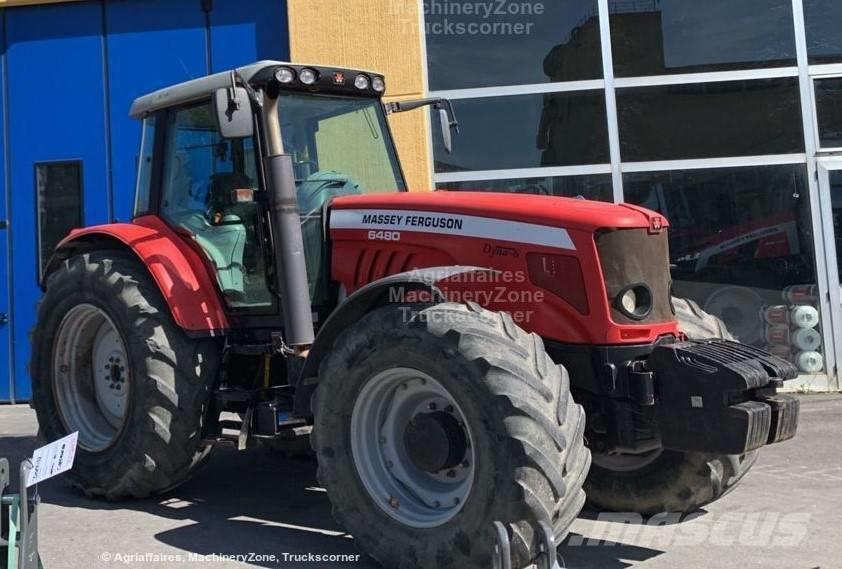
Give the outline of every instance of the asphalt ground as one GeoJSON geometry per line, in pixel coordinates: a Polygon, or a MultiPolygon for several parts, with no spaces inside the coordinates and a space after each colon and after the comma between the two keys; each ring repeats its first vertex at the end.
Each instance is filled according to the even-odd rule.
{"type": "MultiPolygon", "coordinates": [[[[156,499],[110,503],[86,498],[59,478],[41,484],[40,549],[45,569],[140,567],[207,567],[220,569],[250,567],[351,567],[362,569],[379,568],[331,518],[328,497],[315,481],[315,462],[307,459],[286,459],[264,448],[245,451],[223,448],[216,450],[209,464],[196,478],[166,496],[156,499]],[[344,555],[344,561],[325,563],[311,561],[310,555],[344,555]]],[[[764,449],[756,465],[735,491],[701,511],[683,519],[673,516],[643,520],[635,516],[584,512],[573,525],[571,537],[559,549],[563,567],[589,569],[747,569],[842,569],[842,395],[802,396],[802,418],[797,439],[764,449]]],[[[0,457],[8,457],[15,465],[36,447],[37,424],[33,413],[27,406],[0,406],[0,457]]]]}

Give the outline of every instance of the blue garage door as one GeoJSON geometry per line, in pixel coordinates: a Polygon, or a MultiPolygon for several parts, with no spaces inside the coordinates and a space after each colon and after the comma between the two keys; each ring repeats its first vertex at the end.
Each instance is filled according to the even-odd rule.
{"type": "Polygon", "coordinates": [[[35,322],[35,306],[40,294],[37,284],[42,266],[57,241],[72,227],[102,223],[112,219],[127,221],[131,215],[140,132],[138,123],[128,117],[130,103],[138,96],[158,88],[259,59],[288,59],[288,38],[284,0],[93,0],[82,2],[2,9],[3,77],[0,153],[6,160],[0,160],[0,210],[0,401],[29,399],[31,391],[27,367],[30,356],[28,335],[35,322]],[[4,314],[11,314],[10,325],[4,324],[4,314]],[[9,230],[2,224],[8,215],[9,230]]]}
{"type": "Polygon", "coordinates": [[[105,9],[110,100],[111,142],[115,215],[118,220],[127,220],[131,216],[137,153],[140,137],[140,124],[127,116],[130,104],[136,97],[171,84],[249,63],[261,59],[288,59],[288,39],[285,2],[281,0],[172,0],[165,2],[158,0],[124,0],[119,2],[106,2],[105,9]]]}
{"type": "Polygon", "coordinates": [[[274,0],[250,0],[244,3],[243,0],[213,0],[209,15],[211,46],[211,65],[213,73],[230,69],[262,59],[271,59],[285,61],[289,59],[288,30],[285,2],[274,0]]]}
{"type": "MultiPolygon", "coordinates": [[[[8,294],[8,258],[9,248],[6,194],[5,190],[6,182],[5,156],[5,128],[7,111],[6,100],[6,89],[1,89],[0,94],[0,401],[7,401],[11,399],[12,393],[11,379],[13,375],[10,358],[11,351],[9,327],[10,309],[11,304],[8,294]]],[[[0,76],[5,76],[6,58],[5,21],[5,12],[0,12],[0,48],[2,52],[0,56],[0,76]]]]}
{"type": "Polygon", "coordinates": [[[56,223],[64,225],[104,223],[109,219],[108,206],[103,77],[102,23],[100,3],[96,2],[78,3],[11,9],[6,12],[8,123],[7,146],[12,237],[10,282],[12,291],[14,352],[14,394],[17,400],[26,400],[31,393],[27,369],[30,353],[28,335],[35,322],[35,307],[39,294],[37,285],[45,251],[38,244],[54,243],[56,223]],[[84,194],[84,215],[80,216],[80,197],[84,194]]]}

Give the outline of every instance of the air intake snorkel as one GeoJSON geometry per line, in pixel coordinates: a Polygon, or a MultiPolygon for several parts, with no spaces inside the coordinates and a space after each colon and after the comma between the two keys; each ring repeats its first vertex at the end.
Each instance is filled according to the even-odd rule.
{"type": "Polygon", "coordinates": [[[264,126],[266,154],[264,161],[267,190],[267,202],[273,247],[275,280],[276,288],[282,300],[282,311],[284,327],[284,342],[291,347],[309,346],[315,340],[303,240],[301,229],[292,157],[284,152],[277,106],[277,90],[268,89],[264,94],[261,116],[264,126]]]}

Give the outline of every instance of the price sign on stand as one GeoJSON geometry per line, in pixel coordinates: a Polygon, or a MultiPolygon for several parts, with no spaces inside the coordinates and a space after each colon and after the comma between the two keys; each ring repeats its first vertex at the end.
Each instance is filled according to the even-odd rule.
{"type": "Polygon", "coordinates": [[[78,436],[78,431],[63,438],[36,449],[31,459],[32,466],[25,486],[30,487],[43,481],[72,469],[76,451],[78,436]]]}

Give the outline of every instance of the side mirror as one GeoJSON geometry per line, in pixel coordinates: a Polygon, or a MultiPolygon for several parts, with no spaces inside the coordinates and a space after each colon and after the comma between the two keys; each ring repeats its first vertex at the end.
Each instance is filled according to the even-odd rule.
{"type": "Polygon", "coordinates": [[[220,134],[224,139],[244,138],[253,136],[254,131],[253,115],[250,96],[244,87],[219,88],[214,94],[214,102],[220,134]]]}
{"type": "Polygon", "coordinates": [[[443,145],[447,153],[451,153],[452,149],[452,137],[451,130],[458,134],[460,133],[459,123],[456,119],[452,104],[448,99],[440,98],[427,98],[407,101],[400,101],[384,103],[384,109],[386,114],[399,113],[416,109],[421,107],[430,106],[439,113],[440,124],[443,141],[443,145]]]}
{"type": "Polygon", "coordinates": [[[447,109],[443,108],[439,108],[438,111],[441,128],[442,140],[444,148],[447,153],[452,153],[451,120],[447,109]]]}

